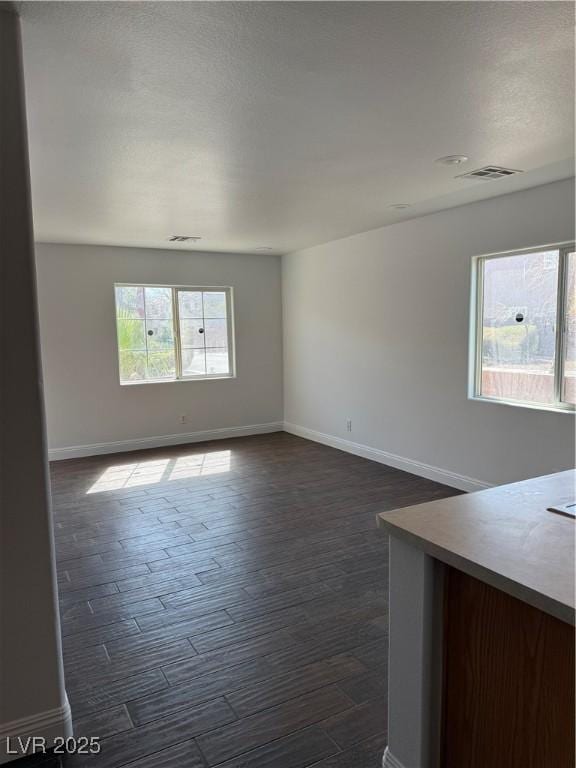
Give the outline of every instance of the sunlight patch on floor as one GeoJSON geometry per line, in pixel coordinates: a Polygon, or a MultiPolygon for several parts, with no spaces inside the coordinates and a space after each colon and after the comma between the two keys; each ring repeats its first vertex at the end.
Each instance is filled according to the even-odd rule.
{"type": "Polygon", "coordinates": [[[185,457],[177,459],[170,473],[169,480],[180,479],[221,473],[230,471],[231,450],[222,451],[185,457]]]}
{"type": "Polygon", "coordinates": [[[86,493],[91,494],[107,491],[113,491],[154,484],[165,481],[171,481],[217,474],[230,471],[231,459],[231,450],[226,450],[200,454],[194,454],[176,459],[170,459],[139,462],[112,466],[106,469],[86,493]]]}

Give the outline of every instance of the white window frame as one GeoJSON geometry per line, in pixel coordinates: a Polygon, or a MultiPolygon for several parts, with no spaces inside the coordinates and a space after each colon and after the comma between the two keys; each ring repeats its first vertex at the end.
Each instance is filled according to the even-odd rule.
{"type": "Polygon", "coordinates": [[[125,282],[114,283],[114,318],[116,337],[118,377],[121,386],[136,386],[150,384],[167,384],[181,382],[201,381],[236,378],[235,332],[233,286],[197,286],[125,282]],[[172,315],[174,342],[176,374],[174,378],[145,379],[132,381],[122,381],[120,374],[120,350],[118,344],[117,321],[116,288],[124,287],[149,288],[166,288],[172,291],[172,315]],[[229,373],[186,375],[182,375],[182,354],[178,294],[185,291],[206,292],[212,291],[226,294],[226,298],[228,353],[229,373]]]}
{"type": "Polygon", "coordinates": [[[566,323],[568,254],[575,252],[575,242],[562,242],[531,248],[514,250],[477,256],[472,258],[471,283],[470,321],[469,358],[468,397],[473,400],[533,409],[575,414],[576,409],[574,405],[562,400],[562,390],[564,374],[564,358],[566,323]],[[550,404],[506,398],[489,397],[481,393],[483,326],[483,290],[484,264],[488,260],[519,255],[552,251],[559,251],[557,309],[554,372],[555,402],[550,404]]]}

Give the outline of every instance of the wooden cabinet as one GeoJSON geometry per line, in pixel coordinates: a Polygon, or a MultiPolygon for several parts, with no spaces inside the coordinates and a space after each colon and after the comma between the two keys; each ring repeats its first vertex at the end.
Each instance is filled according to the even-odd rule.
{"type": "Polygon", "coordinates": [[[447,568],[444,597],[444,658],[442,768],[575,768],[574,690],[575,676],[574,627],[454,568],[447,568]]]}

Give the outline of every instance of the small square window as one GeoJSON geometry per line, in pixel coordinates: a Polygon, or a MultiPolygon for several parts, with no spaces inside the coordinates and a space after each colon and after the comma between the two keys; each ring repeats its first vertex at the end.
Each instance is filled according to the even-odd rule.
{"type": "Polygon", "coordinates": [[[232,309],[231,288],[198,288],[190,287],[115,285],[115,292],[120,384],[229,377],[234,376],[233,358],[232,309]]]}
{"type": "Polygon", "coordinates": [[[574,291],[575,287],[573,247],[551,247],[536,250],[476,258],[474,266],[474,318],[471,375],[471,394],[474,398],[563,411],[574,409],[574,344],[575,322],[574,291]]]}

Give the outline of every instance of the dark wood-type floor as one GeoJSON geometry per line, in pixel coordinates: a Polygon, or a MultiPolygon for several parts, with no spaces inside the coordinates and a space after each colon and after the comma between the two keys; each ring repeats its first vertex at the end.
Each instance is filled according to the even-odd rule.
{"type": "MultiPolygon", "coordinates": [[[[453,489],[285,433],[53,463],[52,483],[66,681],[77,735],[102,737],[100,756],[66,758],[65,765],[110,768],[130,764],[131,768],[308,768],[377,768],[386,740],[387,616],[387,541],[374,523],[375,512],[456,494],[453,489]]],[[[25,758],[20,764],[56,764],[54,759],[25,758]]]]}

